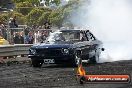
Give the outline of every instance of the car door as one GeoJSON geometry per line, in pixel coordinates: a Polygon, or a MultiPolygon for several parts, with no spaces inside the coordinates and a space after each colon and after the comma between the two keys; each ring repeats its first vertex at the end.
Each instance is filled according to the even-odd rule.
{"type": "Polygon", "coordinates": [[[89,46],[88,50],[89,58],[93,57],[94,55],[95,57],[96,50],[98,46],[97,40],[93,34],[88,30],[86,32],[87,41],[90,43],[87,43],[89,46]]]}
{"type": "Polygon", "coordinates": [[[90,43],[88,40],[86,33],[86,31],[80,31],[80,42],[78,44],[79,47],[77,48],[81,51],[81,55],[82,59],[88,59],[89,55],[89,51],[90,43]]]}

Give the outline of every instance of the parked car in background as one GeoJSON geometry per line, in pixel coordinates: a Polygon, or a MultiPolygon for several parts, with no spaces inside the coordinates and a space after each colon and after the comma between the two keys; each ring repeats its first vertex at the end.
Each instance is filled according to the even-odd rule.
{"type": "Polygon", "coordinates": [[[44,43],[37,44],[32,46],[29,51],[29,58],[31,58],[32,64],[35,67],[41,67],[43,63],[56,64],[70,64],[74,66],[77,66],[80,62],[80,60],[84,60],[88,62],[88,63],[92,63],[96,64],[99,59],[99,56],[102,50],[103,50],[102,46],[102,42],[97,39],[89,30],[79,29],[72,29],[66,30],[68,29],[64,29],[62,30],[58,30],[50,34],[50,35],[46,40],[44,43]]]}

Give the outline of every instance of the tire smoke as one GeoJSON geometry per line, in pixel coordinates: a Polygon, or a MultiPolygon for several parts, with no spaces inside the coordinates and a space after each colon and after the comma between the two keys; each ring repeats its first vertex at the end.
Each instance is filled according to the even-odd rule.
{"type": "Polygon", "coordinates": [[[74,13],[71,13],[71,19],[70,21],[76,26],[84,27],[88,27],[97,38],[102,41],[103,41],[104,46],[105,50],[106,51],[102,52],[100,59],[101,58],[100,62],[105,62],[123,60],[128,60],[132,59],[132,20],[132,1],[130,0],[84,0],[81,2],[81,6],[77,9],[72,12],[74,13]]]}

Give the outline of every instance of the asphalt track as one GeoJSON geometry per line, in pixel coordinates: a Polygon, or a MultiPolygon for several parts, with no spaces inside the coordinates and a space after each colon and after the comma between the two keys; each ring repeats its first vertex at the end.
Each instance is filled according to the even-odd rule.
{"type": "MultiPolygon", "coordinates": [[[[0,88],[132,88],[132,86],[131,82],[127,84],[119,83],[118,84],[112,83],[91,83],[79,84],[79,83],[76,79],[76,73],[77,69],[76,67],[57,65],[43,65],[42,68],[34,68],[28,63],[13,63],[8,66],[5,64],[0,64],[0,88]]],[[[94,65],[90,64],[84,66],[84,67],[87,72],[87,74],[129,74],[132,78],[132,61],[130,60],[128,61],[119,61],[115,62],[98,64],[94,65]]]]}

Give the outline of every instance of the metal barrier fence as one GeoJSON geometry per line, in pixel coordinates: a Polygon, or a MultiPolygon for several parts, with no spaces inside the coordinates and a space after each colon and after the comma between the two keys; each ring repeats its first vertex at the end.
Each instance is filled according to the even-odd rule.
{"type": "Polygon", "coordinates": [[[31,44],[15,44],[13,45],[1,45],[0,48],[0,57],[4,57],[13,56],[24,55],[28,55],[29,48],[33,45],[31,44]]]}
{"type": "Polygon", "coordinates": [[[43,38],[46,38],[43,36],[47,36],[45,37],[49,36],[49,34],[53,31],[50,29],[34,29],[34,30],[29,28],[25,29],[27,28],[2,28],[2,37],[0,34],[0,36],[9,42],[9,44],[30,44],[28,43],[29,39],[27,38],[29,34],[30,33],[33,38],[33,43],[39,43],[43,41],[43,38]]]}
{"type": "MultiPolygon", "coordinates": [[[[2,37],[6,40],[11,44],[15,43],[14,40],[15,36],[17,35],[18,36],[19,35],[23,37],[24,39],[25,37],[25,28],[2,28],[2,37]]],[[[19,43],[19,44],[23,44],[25,41],[23,39],[23,43],[19,43]]]]}

